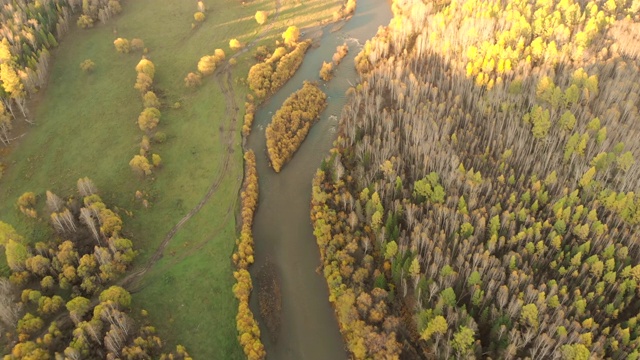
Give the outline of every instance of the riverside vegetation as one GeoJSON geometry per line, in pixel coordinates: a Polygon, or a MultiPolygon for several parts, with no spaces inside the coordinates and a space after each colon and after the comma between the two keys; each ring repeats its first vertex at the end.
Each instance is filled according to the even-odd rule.
{"type": "Polygon", "coordinates": [[[427,358],[635,359],[639,358],[638,341],[640,255],[638,251],[639,201],[637,197],[640,168],[635,160],[640,155],[638,97],[640,74],[640,3],[636,1],[462,1],[416,2],[393,1],[394,20],[365,45],[355,62],[362,76],[342,114],[336,145],[314,179],[311,216],[322,258],[324,272],[342,332],[354,359],[427,358]]]}
{"type": "Polygon", "coordinates": [[[266,129],[266,141],[269,158],[274,170],[279,173],[282,168],[292,157],[295,152],[303,142],[312,126],[326,106],[326,94],[319,89],[317,85],[305,82],[302,88],[290,95],[285,101],[282,106],[274,115],[271,122],[266,129]]]}

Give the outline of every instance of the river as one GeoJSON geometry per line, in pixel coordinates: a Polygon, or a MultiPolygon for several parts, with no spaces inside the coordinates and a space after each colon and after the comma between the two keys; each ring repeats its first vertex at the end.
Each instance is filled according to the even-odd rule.
{"type": "Polygon", "coordinates": [[[388,24],[392,16],[388,0],[358,0],[355,15],[339,30],[331,33],[332,24],[325,28],[318,47],[308,52],[303,63],[291,80],[273,96],[262,105],[256,114],[252,132],[246,145],[256,153],[260,190],[259,206],[254,219],[255,263],[251,269],[254,285],[251,308],[261,325],[262,337],[269,359],[324,360],[339,360],[348,358],[333,310],[328,300],[328,291],[324,277],[316,271],[320,265],[319,252],[310,221],[309,211],[312,179],[323,158],[328,154],[336,135],[337,119],[346,101],[345,93],[349,86],[357,81],[353,60],[366,40],[374,36],[379,26],[388,24]],[[328,105],[321,118],[312,128],[307,138],[290,162],[277,174],[270,168],[266,154],[265,129],[273,114],[290,94],[300,88],[305,80],[324,82],[320,80],[318,74],[323,61],[330,61],[337,46],[345,42],[349,45],[349,53],[335,70],[333,79],[320,87],[328,96],[328,105]],[[282,303],[281,327],[277,342],[272,342],[258,310],[256,275],[267,259],[275,265],[279,274],[282,303]]]}

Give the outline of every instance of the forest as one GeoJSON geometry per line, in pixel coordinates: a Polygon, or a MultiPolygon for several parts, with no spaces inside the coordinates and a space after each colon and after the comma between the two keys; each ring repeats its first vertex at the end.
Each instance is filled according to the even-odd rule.
{"type": "Polygon", "coordinates": [[[338,138],[314,179],[311,215],[330,295],[348,349],[355,359],[423,358],[638,359],[640,335],[638,226],[640,222],[638,187],[640,59],[640,1],[452,1],[422,2],[395,0],[393,21],[366,44],[355,60],[361,77],[341,115],[338,138]]]}

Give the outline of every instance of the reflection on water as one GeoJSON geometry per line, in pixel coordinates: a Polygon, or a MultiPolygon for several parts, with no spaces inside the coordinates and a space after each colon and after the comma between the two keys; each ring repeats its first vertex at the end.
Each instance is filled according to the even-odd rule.
{"type": "Polygon", "coordinates": [[[256,274],[268,257],[273,264],[281,281],[282,313],[280,332],[277,343],[271,342],[258,311],[257,296],[252,297],[252,309],[261,324],[262,336],[269,359],[297,359],[339,360],[348,358],[333,311],[328,300],[328,290],[323,276],[315,271],[320,267],[319,253],[312,231],[309,216],[309,209],[312,178],[321,161],[328,153],[334,139],[338,123],[338,117],[346,101],[345,92],[357,79],[353,60],[366,40],[374,36],[379,26],[388,24],[392,16],[388,2],[384,0],[359,0],[355,15],[339,32],[330,33],[326,28],[319,47],[309,51],[296,75],[275,95],[264,103],[256,115],[253,131],[247,142],[247,147],[255,151],[260,183],[260,202],[254,221],[255,258],[257,262],[251,267],[255,285],[256,274]],[[272,115],[290,94],[300,88],[305,80],[320,81],[322,90],[328,95],[329,103],[321,118],[311,130],[307,138],[292,160],[277,174],[268,166],[264,130],[272,115]],[[318,74],[323,61],[330,61],[337,46],[346,42],[349,46],[349,53],[335,71],[333,80],[326,84],[320,80],[318,74]]]}

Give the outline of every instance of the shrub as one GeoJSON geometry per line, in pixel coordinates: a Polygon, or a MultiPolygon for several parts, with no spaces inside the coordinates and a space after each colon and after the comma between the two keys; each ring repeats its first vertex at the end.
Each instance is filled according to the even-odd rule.
{"type": "Polygon", "coordinates": [[[194,20],[198,23],[202,23],[205,19],[206,17],[204,13],[199,11],[194,14],[194,20]]]}
{"type": "Polygon", "coordinates": [[[88,59],[87,59],[80,63],[80,67],[83,72],[90,73],[95,69],[95,64],[92,60],[88,59]]]}
{"type": "Polygon", "coordinates": [[[140,51],[144,49],[144,42],[143,40],[138,38],[135,38],[131,40],[130,45],[131,50],[136,51],[140,51]]]}

